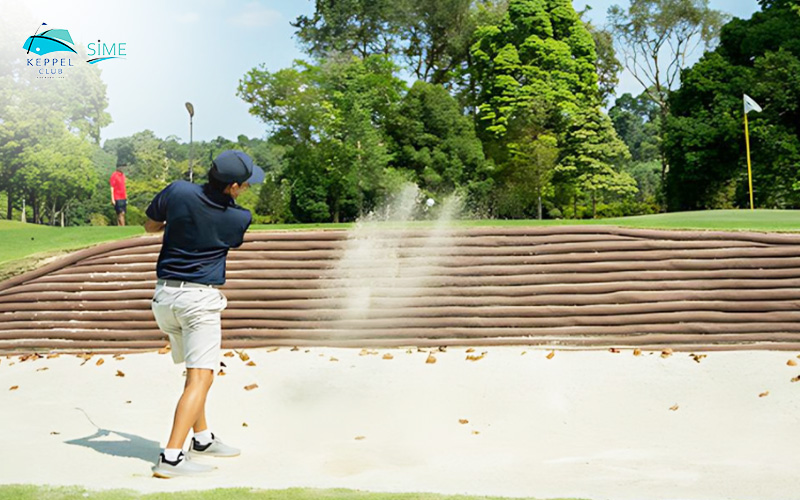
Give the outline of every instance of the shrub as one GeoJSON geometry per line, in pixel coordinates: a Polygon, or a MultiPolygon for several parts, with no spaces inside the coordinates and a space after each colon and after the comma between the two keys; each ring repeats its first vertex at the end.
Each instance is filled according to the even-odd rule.
{"type": "Polygon", "coordinates": [[[90,226],[108,226],[109,222],[108,218],[104,215],[100,213],[92,213],[90,216],[90,226]]]}
{"type": "Polygon", "coordinates": [[[126,225],[143,225],[147,219],[145,212],[133,205],[128,205],[126,212],[126,225]]]}

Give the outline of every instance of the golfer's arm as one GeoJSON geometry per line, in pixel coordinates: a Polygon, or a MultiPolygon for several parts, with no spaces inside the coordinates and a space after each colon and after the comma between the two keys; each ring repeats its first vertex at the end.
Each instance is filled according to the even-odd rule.
{"type": "Polygon", "coordinates": [[[149,218],[148,218],[144,225],[144,227],[147,233],[152,233],[159,232],[163,230],[166,224],[165,222],[161,222],[155,221],[149,218]]]}
{"type": "Polygon", "coordinates": [[[112,204],[115,204],[114,194],[114,190],[112,186],[111,191],[111,198],[112,204]]]}

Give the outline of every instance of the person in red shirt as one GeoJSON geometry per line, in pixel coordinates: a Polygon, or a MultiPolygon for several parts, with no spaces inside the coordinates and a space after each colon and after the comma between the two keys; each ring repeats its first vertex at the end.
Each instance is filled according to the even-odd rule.
{"type": "Polygon", "coordinates": [[[127,203],[126,184],[126,179],[122,169],[124,165],[118,164],[116,170],[111,176],[109,181],[111,188],[112,203],[114,206],[117,216],[117,222],[119,226],[125,226],[125,216],[127,203]]]}

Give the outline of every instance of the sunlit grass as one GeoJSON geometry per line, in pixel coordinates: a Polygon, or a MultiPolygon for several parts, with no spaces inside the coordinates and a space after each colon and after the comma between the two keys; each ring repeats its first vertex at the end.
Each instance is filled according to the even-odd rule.
{"type": "MultiPolygon", "coordinates": [[[[745,230],[754,231],[793,231],[800,232],[800,210],[719,210],[715,211],[695,211],[615,218],[574,220],[570,219],[552,220],[504,220],[494,219],[472,220],[452,220],[452,225],[456,227],[508,226],[518,227],[533,226],[596,225],[611,225],[625,227],[663,229],[745,230]]],[[[337,224],[290,224],[258,225],[252,226],[252,230],[302,230],[325,229],[347,229],[354,225],[347,223],[337,224]]],[[[426,227],[434,225],[436,221],[420,221],[407,223],[389,221],[381,224],[387,227],[426,227]]]]}
{"type": "Polygon", "coordinates": [[[89,498],[103,500],[154,500],[166,498],[173,500],[501,500],[507,497],[454,495],[443,495],[424,493],[377,493],[343,489],[320,489],[294,488],[282,490],[261,490],[241,488],[218,489],[202,491],[194,491],[144,494],[128,490],[116,490],[92,491],[77,487],[54,487],[27,485],[12,485],[10,486],[0,486],[0,500],[65,500],[89,498]]]}

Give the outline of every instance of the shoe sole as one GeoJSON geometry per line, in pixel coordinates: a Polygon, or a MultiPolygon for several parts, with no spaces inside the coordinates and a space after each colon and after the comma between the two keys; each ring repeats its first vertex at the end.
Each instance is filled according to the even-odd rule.
{"type": "Polygon", "coordinates": [[[187,456],[196,457],[204,457],[227,458],[231,458],[240,456],[241,452],[234,454],[230,455],[226,455],[212,454],[193,451],[189,451],[187,456]]]}
{"type": "Polygon", "coordinates": [[[177,477],[190,477],[202,475],[207,474],[212,472],[217,468],[213,468],[206,471],[202,471],[191,473],[185,474],[164,472],[153,470],[153,477],[164,479],[169,479],[177,477]]]}

